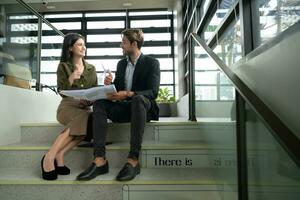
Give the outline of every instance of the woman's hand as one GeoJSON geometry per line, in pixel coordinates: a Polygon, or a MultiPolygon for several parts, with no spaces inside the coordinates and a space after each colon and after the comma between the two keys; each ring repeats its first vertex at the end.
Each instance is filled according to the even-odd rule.
{"type": "Polygon", "coordinates": [[[80,69],[77,67],[76,67],[73,73],[69,76],[68,80],[69,80],[70,85],[73,85],[74,81],[78,79],[80,79],[81,76],[83,72],[83,68],[81,69],[80,69]]]}

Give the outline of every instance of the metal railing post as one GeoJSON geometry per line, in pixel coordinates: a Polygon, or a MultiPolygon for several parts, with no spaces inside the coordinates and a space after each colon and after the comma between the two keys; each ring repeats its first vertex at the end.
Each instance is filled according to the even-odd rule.
{"type": "Polygon", "coordinates": [[[245,123],[246,123],[246,118],[245,101],[238,91],[236,91],[236,140],[237,164],[238,186],[238,200],[248,200],[248,175],[247,156],[247,139],[245,123]]]}
{"type": "Polygon", "coordinates": [[[189,61],[189,120],[192,121],[197,121],[196,118],[196,114],[195,99],[196,101],[195,94],[195,66],[194,68],[195,62],[195,50],[194,52],[195,43],[193,37],[189,37],[189,57],[188,55],[189,61]]]}

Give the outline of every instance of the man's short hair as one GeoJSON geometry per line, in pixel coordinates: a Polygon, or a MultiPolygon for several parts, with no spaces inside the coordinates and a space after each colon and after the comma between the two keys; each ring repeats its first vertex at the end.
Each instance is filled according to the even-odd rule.
{"type": "Polygon", "coordinates": [[[122,30],[122,35],[126,37],[130,42],[131,43],[135,42],[136,40],[137,44],[137,46],[140,50],[142,46],[144,41],[144,34],[142,30],[140,29],[127,29],[123,31],[122,30]]]}

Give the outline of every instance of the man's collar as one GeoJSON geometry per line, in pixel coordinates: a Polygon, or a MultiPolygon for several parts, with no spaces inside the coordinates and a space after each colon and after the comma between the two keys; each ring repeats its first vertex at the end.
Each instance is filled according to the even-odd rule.
{"type": "MultiPolygon", "coordinates": [[[[133,64],[135,66],[142,54],[141,52],[139,55],[140,56],[138,56],[133,64]]],[[[127,63],[130,62],[131,64],[130,58],[131,57],[127,56],[126,55],[127,63]]]]}

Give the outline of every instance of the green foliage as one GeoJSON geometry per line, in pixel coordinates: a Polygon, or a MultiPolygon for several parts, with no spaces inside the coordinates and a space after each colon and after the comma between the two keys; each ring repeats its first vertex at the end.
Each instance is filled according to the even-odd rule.
{"type": "Polygon", "coordinates": [[[157,103],[174,103],[175,101],[175,97],[171,95],[169,90],[167,89],[169,88],[160,88],[159,91],[158,96],[156,100],[157,103]]]}

